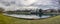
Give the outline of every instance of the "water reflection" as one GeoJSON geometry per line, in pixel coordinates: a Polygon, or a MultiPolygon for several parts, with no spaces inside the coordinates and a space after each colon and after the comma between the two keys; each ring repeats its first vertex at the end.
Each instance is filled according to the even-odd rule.
{"type": "Polygon", "coordinates": [[[24,15],[12,14],[3,14],[6,15],[19,18],[26,18],[30,19],[34,18],[36,19],[43,18],[47,18],[51,16],[47,15],[44,15],[40,17],[39,15],[24,15]]]}

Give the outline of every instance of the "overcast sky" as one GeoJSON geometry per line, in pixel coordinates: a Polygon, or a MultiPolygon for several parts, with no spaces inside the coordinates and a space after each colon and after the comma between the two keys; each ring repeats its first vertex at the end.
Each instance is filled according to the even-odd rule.
{"type": "Polygon", "coordinates": [[[14,5],[21,7],[19,6],[35,6],[39,8],[45,9],[52,8],[58,8],[59,5],[58,0],[0,0],[0,7],[6,7],[14,5]]]}

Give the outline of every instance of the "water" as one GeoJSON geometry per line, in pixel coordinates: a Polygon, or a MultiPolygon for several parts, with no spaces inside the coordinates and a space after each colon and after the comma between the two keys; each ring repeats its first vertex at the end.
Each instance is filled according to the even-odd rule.
{"type": "Polygon", "coordinates": [[[41,17],[40,17],[37,15],[23,15],[11,14],[3,14],[6,15],[19,18],[24,18],[31,19],[35,19],[46,18],[51,17],[48,15],[44,15],[41,17]]]}

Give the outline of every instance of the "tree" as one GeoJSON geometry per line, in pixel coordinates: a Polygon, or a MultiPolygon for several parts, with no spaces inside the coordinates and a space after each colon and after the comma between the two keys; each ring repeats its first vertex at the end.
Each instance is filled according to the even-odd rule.
{"type": "Polygon", "coordinates": [[[42,11],[44,10],[40,9],[39,10],[39,16],[42,17],[43,12],[42,11]]]}
{"type": "Polygon", "coordinates": [[[4,10],[4,9],[0,7],[0,12],[1,14],[4,10]]]}

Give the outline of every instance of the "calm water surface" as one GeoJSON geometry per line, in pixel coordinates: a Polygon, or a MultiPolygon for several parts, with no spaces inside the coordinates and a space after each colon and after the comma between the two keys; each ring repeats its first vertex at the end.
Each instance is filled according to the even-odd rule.
{"type": "Polygon", "coordinates": [[[44,15],[41,17],[38,16],[40,15],[23,15],[11,14],[3,14],[6,15],[19,18],[47,18],[51,16],[48,15],[44,15]]]}

